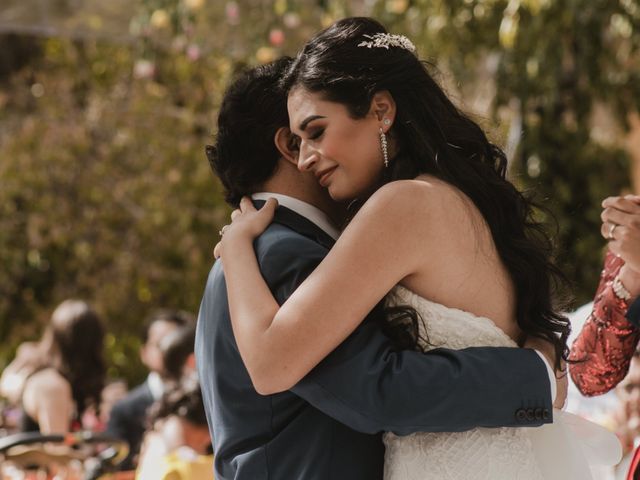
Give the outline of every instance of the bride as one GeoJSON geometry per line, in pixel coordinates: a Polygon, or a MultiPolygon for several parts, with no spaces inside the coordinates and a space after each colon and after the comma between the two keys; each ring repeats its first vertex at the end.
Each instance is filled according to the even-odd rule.
{"type": "MultiPolygon", "coordinates": [[[[507,161],[502,150],[490,143],[478,125],[456,109],[416,55],[414,46],[406,37],[388,34],[380,23],[366,18],[343,19],[309,41],[283,80],[288,96],[291,131],[299,137],[299,168],[312,171],[334,200],[349,202],[359,208],[326,258],[282,306],[278,305],[259,272],[252,243],[271,221],[276,204],[272,199],[258,212],[245,197],[216,250],[223,258],[233,328],[239,350],[257,391],[266,395],[290,389],[356,328],[370,310],[385,296],[389,313],[403,311],[406,315],[389,315],[389,323],[410,333],[412,347],[423,351],[439,347],[459,349],[476,346],[522,346],[526,340],[536,339],[545,348],[558,372],[567,353],[568,320],[553,309],[552,290],[559,273],[550,261],[549,242],[534,218],[532,205],[505,177],[507,161]]],[[[448,433],[422,433],[401,437],[390,432],[385,435],[385,479],[530,479],[547,478],[530,429],[500,428],[448,433]]]]}

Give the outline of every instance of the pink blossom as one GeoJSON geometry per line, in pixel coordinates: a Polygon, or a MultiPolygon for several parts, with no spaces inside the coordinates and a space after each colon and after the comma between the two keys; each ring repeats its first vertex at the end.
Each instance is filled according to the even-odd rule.
{"type": "Polygon", "coordinates": [[[156,68],[154,63],[148,60],[144,59],[140,59],[135,62],[133,74],[135,78],[140,79],[146,79],[154,77],[156,68]]]}
{"type": "Polygon", "coordinates": [[[187,47],[186,52],[187,58],[192,61],[196,61],[200,58],[201,54],[201,50],[199,46],[194,44],[192,44],[187,47]]]}
{"type": "Polygon", "coordinates": [[[239,19],[240,13],[238,4],[234,1],[226,3],[226,14],[227,20],[230,24],[235,25],[239,24],[239,19]]]}
{"type": "Polygon", "coordinates": [[[284,32],[280,29],[272,29],[269,34],[269,41],[273,46],[277,47],[281,46],[284,42],[285,40],[285,36],[284,32]]]}

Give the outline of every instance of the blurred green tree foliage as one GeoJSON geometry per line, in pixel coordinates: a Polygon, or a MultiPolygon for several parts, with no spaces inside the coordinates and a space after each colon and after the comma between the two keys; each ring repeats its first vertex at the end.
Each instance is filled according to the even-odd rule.
{"type": "MultiPolygon", "coordinates": [[[[489,106],[485,123],[511,151],[513,180],[540,193],[558,219],[560,258],[581,302],[593,295],[603,242],[598,233],[599,202],[628,185],[627,157],[618,144],[597,139],[592,126],[600,104],[609,108],[613,120],[624,127],[627,112],[638,109],[640,95],[638,39],[640,12],[636,1],[577,0],[558,2],[544,0],[387,0],[340,2],[334,0],[206,2],[202,0],[142,0],[131,17],[129,2],[112,4],[107,16],[104,3],[86,0],[82,9],[38,17],[38,25],[0,36],[0,345],[0,365],[7,361],[19,341],[38,336],[49,313],[65,297],[83,297],[93,302],[108,320],[110,374],[138,381],[144,373],[138,361],[139,330],[145,316],[156,307],[176,307],[196,312],[211,260],[211,250],[228,212],[202,151],[211,142],[217,107],[226,84],[238,69],[294,52],[314,32],[339,17],[356,14],[376,16],[394,32],[410,35],[423,57],[430,59],[445,71],[443,81],[460,98],[478,97],[489,106]]],[[[11,0],[0,10],[0,33],[4,10],[28,25],[28,2],[11,0]]]]}
{"type": "MultiPolygon", "coordinates": [[[[149,0],[140,3],[132,19],[127,8],[120,13],[130,28],[113,36],[86,8],[77,13],[85,28],[67,18],[60,20],[53,9],[47,21],[56,28],[53,38],[38,23],[26,33],[0,36],[0,228],[0,366],[10,360],[19,341],[37,338],[55,305],[69,296],[89,299],[105,317],[108,326],[107,351],[111,376],[125,376],[131,383],[139,381],[145,373],[138,359],[139,335],[146,316],[157,307],[178,308],[197,313],[219,228],[227,221],[229,211],[204,155],[204,146],[212,141],[217,107],[228,81],[238,69],[274,59],[289,45],[298,45],[320,26],[307,19],[308,28],[301,27],[305,15],[290,12],[284,25],[282,6],[259,1],[243,6],[231,2],[210,4],[196,0],[149,0]]],[[[23,4],[15,3],[18,14],[23,4]]]]}
{"type": "MultiPolygon", "coordinates": [[[[198,305],[202,282],[211,263],[210,248],[215,232],[226,215],[202,152],[209,131],[212,110],[209,79],[202,74],[202,66],[178,59],[167,68],[167,74],[190,76],[189,84],[175,90],[162,83],[136,80],[130,74],[134,58],[129,50],[120,47],[49,38],[42,46],[43,56],[36,68],[17,72],[8,80],[2,150],[0,160],[2,226],[0,232],[2,265],[0,305],[2,336],[23,335],[23,321],[30,335],[39,331],[29,320],[44,317],[57,302],[69,296],[90,299],[106,317],[109,329],[119,340],[134,333],[152,307],[173,306],[194,310],[198,305]]],[[[122,343],[111,340],[114,349],[112,359],[119,367],[127,367],[138,354],[118,349],[136,346],[135,341],[122,343]]]]}

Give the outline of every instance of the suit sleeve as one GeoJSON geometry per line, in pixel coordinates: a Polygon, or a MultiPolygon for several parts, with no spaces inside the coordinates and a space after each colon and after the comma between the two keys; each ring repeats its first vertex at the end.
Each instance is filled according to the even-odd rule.
{"type": "Polygon", "coordinates": [[[613,281],[624,262],[610,252],[608,252],[594,300],[592,312],[572,346],[570,358],[574,363],[570,364],[570,374],[575,384],[583,395],[592,396],[603,394],[614,388],[626,375],[629,369],[631,359],[640,339],[640,329],[632,322],[638,315],[634,314],[628,303],[615,295],[612,286],[613,281]]]}
{"type": "Polygon", "coordinates": [[[113,406],[107,423],[106,430],[110,435],[120,439],[127,439],[129,435],[128,434],[127,423],[124,405],[120,401],[113,406]]]}
{"type": "Polygon", "coordinates": [[[129,451],[126,457],[118,466],[118,470],[131,470],[135,468],[134,459],[136,454],[134,445],[131,445],[132,439],[132,432],[130,419],[128,413],[126,398],[113,405],[106,429],[106,433],[119,439],[127,441],[129,445],[129,451]]]}
{"type": "MultiPolygon", "coordinates": [[[[436,349],[426,354],[413,351],[397,351],[390,340],[384,335],[372,313],[355,331],[296,386],[291,390],[325,413],[356,430],[367,433],[390,431],[401,435],[421,431],[461,431],[478,427],[535,426],[550,422],[552,408],[548,375],[544,363],[533,350],[513,348],[471,348],[463,350],[436,349]]],[[[278,301],[282,304],[327,254],[318,244],[295,239],[282,239],[258,257],[264,277],[278,301]]]]}

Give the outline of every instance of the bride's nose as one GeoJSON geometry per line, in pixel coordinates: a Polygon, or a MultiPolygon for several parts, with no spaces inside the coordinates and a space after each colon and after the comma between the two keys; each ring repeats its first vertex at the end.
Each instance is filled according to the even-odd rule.
{"type": "Polygon", "coordinates": [[[311,170],[318,161],[318,155],[316,151],[312,149],[303,141],[300,146],[300,150],[298,158],[298,169],[303,172],[311,170]]]}

